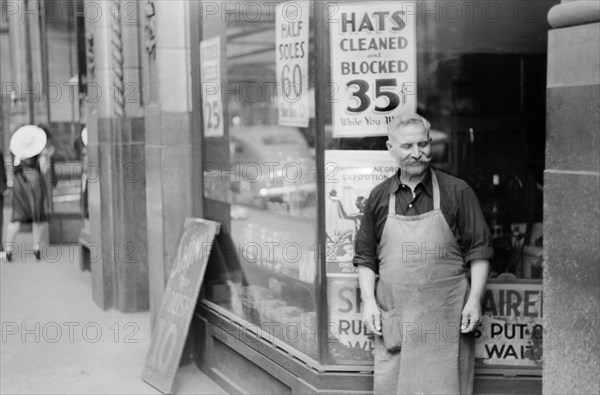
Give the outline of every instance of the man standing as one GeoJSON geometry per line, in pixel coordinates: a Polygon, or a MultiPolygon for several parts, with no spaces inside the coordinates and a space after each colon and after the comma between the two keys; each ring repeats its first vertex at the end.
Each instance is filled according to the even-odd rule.
{"type": "Polygon", "coordinates": [[[430,169],[431,152],[430,125],[426,119],[416,114],[396,117],[389,125],[387,147],[399,168],[396,174],[374,188],[367,201],[361,226],[356,241],[354,263],[357,267],[363,303],[363,322],[375,335],[374,390],[376,394],[413,394],[417,393],[456,394],[468,394],[473,392],[474,364],[474,339],[473,332],[481,317],[481,301],[489,270],[489,259],[492,253],[490,235],[475,193],[464,181],[437,170],[430,169]],[[471,281],[470,287],[466,274],[466,265],[470,265],[471,281]]]}

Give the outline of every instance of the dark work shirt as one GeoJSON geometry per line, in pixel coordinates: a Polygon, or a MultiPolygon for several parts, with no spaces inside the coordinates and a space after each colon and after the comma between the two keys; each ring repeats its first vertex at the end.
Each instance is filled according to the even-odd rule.
{"type": "MultiPolygon", "coordinates": [[[[389,199],[392,192],[396,194],[396,215],[413,216],[428,212],[433,210],[433,185],[430,171],[416,187],[414,198],[410,187],[400,182],[400,169],[396,174],[378,185],[373,189],[366,203],[360,229],[356,237],[355,248],[354,265],[366,266],[378,273],[379,261],[377,254],[377,247],[380,241],[388,215],[389,199]]],[[[477,259],[488,259],[492,256],[491,237],[476,195],[472,189],[465,181],[435,169],[440,190],[440,206],[442,213],[459,244],[463,253],[465,264],[477,259]]]]}
{"type": "MultiPolygon", "coordinates": [[[[7,189],[7,185],[6,172],[4,158],[3,154],[0,150],[0,162],[1,160],[0,167],[0,198],[2,198],[2,193],[7,189]]],[[[0,207],[1,210],[3,208],[1,207],[0,207]]]]}

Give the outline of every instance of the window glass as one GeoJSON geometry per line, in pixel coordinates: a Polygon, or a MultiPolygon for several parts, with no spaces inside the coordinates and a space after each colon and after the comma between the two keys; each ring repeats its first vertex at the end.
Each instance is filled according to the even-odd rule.
{"type": "MultiPolygon", "coordinates": [[[[415,8],[404,8],[416,13],[417,112],[429,119],[432,125],[433,166],[465,179],[475,190],[492,234],[495,254],[491,261],[491,279],[527,280],[532,284],[540,282],[542,257],[542,200],[545,135],[546,56],[548,25],[546,17],[549,10],[557,1],[522,2],[518,1],[483,1],[460,3],[450,2],[418,1],[415,8]]],[[[327,262],[329,322],[335,324],[335,337],[340,341],[328,343],[330,364],[363,364],[372,359],[372,341],[361,326],[360,293],[357,280],[340,273],[340,265],[331,265],[329,253],[327,262]]],[[[345,163],[354,158],[379,150],[380,157],[389,156],[386,151],[386,136],[374,137],[334,138],[332,131],[332,109],[331,105],[323,107],[327,125],[324,131],[326,157],[344,158],[345,163]]],[[[363,19],[366,15],[377,21],[378,4],[390,4],[386,2],[340,1],[335,4],[364,5],[363,12],[355,17],[368,29],[369,23],[363,19]]],[[[335,204],[358,214],[361,209],[353,204],[359,193],[344,202],[339,196],[344,187],[325,184],[327,188],[336,188],[335,204]]],[[[319,45],[328,65],[333,62],[329,40],[332,29],[339,29],[335,24],[326,24],[327,33],[319,45]]],[[[380,158],[362,162],[364,167],[385,168],[380,158]]],[[[343,20],[340,9],[334,7],[325,13],[334,19],[343,20]]],[[[508,364],[539,366],[539,361],[512,361],[508,364]]],[[[328,214],[326,228],[334,234],[336,226],[328,214]]],[[[332,81],[331,68],[322,71],[326,83],[332,81]]],[[[365,52],[356,58],[357,63],[377,54],[365,52]]],[[[347,222],[347,240],[354,238],[351,222],[347,222]]],[[[357,218],[340,211],[342,218],[357,218]]],[[[532,285],[528,292],[537,292],[537,285],[532,285]]],[[[536,322],[528,322],[528,328],[533,328],[536,322]]]]}
{"type": "MultiPolygon", "coordinates": [[[[276,59],[276,42],[275,5],[262,6],[223,2],[216,15],[211,15],[203,26],[204,41],[216,36],[214,32],[220,32],[223,116],[224,120],[223,136],[205,136],[204,187],[205,213],[225,224],[221,242],[226,268],[210,277],[206,291],[207,300],[216,303],[238,318],[249,322],[264,335],[272,336],[305,355],[317,359],[315,292],[317,228],[317,209],[314,108],[307,127],[282,126],[279,122],[276,59]]],[[[212,108],[212,121],[218,118],[212,108]]]]}
{"type": "MultiPolygon", "coordinates": [[[[429,119],[432,125],[434,166],[465,179],[474,187],[495,238],[509,237],[497,246],[497,250],[505,252],[507,256],[498,255],[493,263],[494,276],[510,271],[518,277],[540,277],[542,272],[523,270],[521,257],[508,257],[515,247],[501,245],[517,234],[531,245],[540,245],[542,212],[542,192],[544,163],[546,54],[548,25],[546,18],[548,11],[557,1],[520,2],[516,1],[495,2],[485,1],[464,4],[424,1],[417,4],[417,112],[429,119]]],[[[386,150],[386,137],[344,138],[332,138],[331,129],[326,127],[326,150],[386,150]]],[[[331,123],[331,108],[325,106],[327,122],[331,123]]],[[[338,2],[360,4],[365,2],[338,2]]],[[[329,76],[331,70],[322,70],[329,76]]]]}

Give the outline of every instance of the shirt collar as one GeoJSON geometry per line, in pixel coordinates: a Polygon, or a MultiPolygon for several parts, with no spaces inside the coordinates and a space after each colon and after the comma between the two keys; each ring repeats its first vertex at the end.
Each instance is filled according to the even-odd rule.
{"type": "MultiPolygon", "coordinates": [[[[415,190],[421,186],[430,197],[433,196],[433,189],[431,173],[431,168],[429,168],[424,177],[415,189],[415,190]]],[[[389,189],[389,193],[396,193],[402,184],[400,181],[400,174],[401,170],[399,168],[393,177],[392,175],[389,189]]]]}

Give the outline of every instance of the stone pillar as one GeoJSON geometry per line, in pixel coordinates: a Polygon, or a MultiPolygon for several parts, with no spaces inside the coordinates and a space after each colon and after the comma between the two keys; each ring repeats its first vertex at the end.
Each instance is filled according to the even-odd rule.
{"type": "Polygon", "coordinates": [[[89,139],[88,152],[90,164],[89,169],[97,172],[97,177],[89,176],[90,239],[101,255],[94,260],[96,251],[90,250],[94,301],[103,308],[115,307],[124,312],[147,310],[149,305],[147,241],[145,155],[145,134],[142,101],[143,86],[141,80],[139,11],[137,1],[118,1],[87,2],[86,10],[94,9],[98,18],[87,18],[88,69],[92,64],[88,88],[89,113],[87,118],[89,139]]]}
{"type": "MultiPolygon", "coordinates": [[[[5,161],[10,161],[10,159],[6,159],[8,153],[9,139],[9,111],[12,101],[6,89],[7,88],[6,83],[9,82],[12,75],[11,70],[11,63],[9,58],[4,56],[0,56],[0,148],[4,155],[5,161]]],[[[9,40],[8,17],[5,7],[0,6],[0,48],[2,51],[10,49],[9,40]]]]}
{"type": "Polygon", "coordinates": [[[44,79],[42,73],[43,68],[42,61],[42,52],[40,36],[41,16],[39,0],[17,0],[9,2],[6,6],[6,17],[8,21],[9,46],[6,50],[9,54],[11,75],[3,78],[2,83],[12,85],[9,87],[4,85],[2,94],[5,94],[7,89],[13,91],[9,123],[10,135],[19,127],[25,124],[47,123],[48,119],[47,105],[45,95],[44,79]]]}
{"type": "Polygon", "coordinates": [[[145,1],[145,42],[146,54],[144,58],[147,63],[145,78],[147,88],[145,92],[146,104],[146,172],[149,261],[150,295],[150,309],[153,322],[160,305],[169,272],[176,254],[177,246],[185,217],[192,216],[193,206],[191,177],[194,172],[192,161],[191,96],[190,52],[188,20],[190,1],[145,1]]]}
{"type": "Polygon", "coordinates": [[[548,18],[553,29],[549,33],[547,100],[547,136],[544,205],[544,351],[543,390],[545,394],[600,393],[598,374],[600,370],[600,231],[600,54],[598,44],[600,40],[600,4],[597,0],[565,1],[550,10],[548,18]]]}

